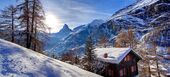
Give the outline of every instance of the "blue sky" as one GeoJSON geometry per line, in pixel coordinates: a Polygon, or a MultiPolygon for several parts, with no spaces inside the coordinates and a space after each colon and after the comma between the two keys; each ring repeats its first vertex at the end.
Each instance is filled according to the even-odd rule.
{"type": "MultiPolygon", "coordinates": [[[[135,2],[137,0],[41,0],[43,4],[45,11],[47,15],[49,14],[55,17],[56,19],[56,24],[55,24],[51,27],[53,27],[56,29],[52,31],[57,31],[62,28],[63,23],[64,24],[68,24],[69,26],[69,27],[73,28],[82,24],[86,24],[90,22],[95,19],[105,19],[109,18],[112,14],[120,9],[125,7],[135,2]]],[[[16,3],[14,2],[17,0],[0,0],[1,1],[0,5],[0,9],[1,9],[10,4],[16,3]]],[[[48,21],[50,20],[49,18],[48,21]]]]}

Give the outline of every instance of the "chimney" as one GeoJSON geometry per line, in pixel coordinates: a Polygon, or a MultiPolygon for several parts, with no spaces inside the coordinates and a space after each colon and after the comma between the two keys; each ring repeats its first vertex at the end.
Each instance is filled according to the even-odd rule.
{"type": "Polygon", "coordinates": [[[104,55],[104,58],[107,58],[108,56],[108,54],[106,52],[104,55]]]}

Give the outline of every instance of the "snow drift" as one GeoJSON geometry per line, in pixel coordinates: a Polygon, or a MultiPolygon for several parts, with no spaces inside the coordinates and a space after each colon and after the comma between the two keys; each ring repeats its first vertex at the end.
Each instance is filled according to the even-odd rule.
{"type": "Polygon", "coordinates": [[[46,56],[33,51],[25,48],[23,47],[0,39],[0,77],[100,77],[100,76],[86,71],[79,68],[75,66],[53,59],[46,56]]]}

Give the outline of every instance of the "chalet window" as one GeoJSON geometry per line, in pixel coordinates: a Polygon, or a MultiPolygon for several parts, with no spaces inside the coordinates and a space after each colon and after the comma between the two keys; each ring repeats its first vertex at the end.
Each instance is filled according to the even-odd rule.
{"type": "Polygon", "coordinates": [[[126,68],[124,68],[123,71],[124,73],[122,74],[126,75],[126,68]]]}
{"type": "Polygon", "coordinates": [[[127,61],[130,61],[130,55],[127,55],[127,61]]]}
{"type": "Polygon", "coordinates": [[[125,63],[127,60],[126,56],[124,59],[125,63]]]}
{"type": "Polygon", "coordinates": [[[134,67],[135,71],[137,71],[136,64],[134,67]]]}
{"type": "Polygon", "coordinates": [[[133,58],[133,61],[136,62],[136,60],[137,59],[133,58]]]}
{"type": "Polygon", "coordinates": [[[131,72],[135,72],[136,70],[136,66],[134,65],[135,66],[131,66],[131,72]]]}
{"type": "Polygon", "coordinates": [[[124,60],[125,61],[130,61],[131,60],[131,56],[129,55],[127,55],[124,60]]]}
{"type": "Polygon", "coordinates": [[[108,75],[110,76],[114,76],[114,71],[112,70],[108,70],[108,75]]]}
{"type": "Polygon", "coordinates": [[[125,57],[124,61],[126,61],[124,62],[128,61],[127,57],[125,57]]]}
{"type": "Polygon", "coordinates": [[[119,71],[121,77],[122,75],[123,77],[123,70],[122,69],[119,71]]]}

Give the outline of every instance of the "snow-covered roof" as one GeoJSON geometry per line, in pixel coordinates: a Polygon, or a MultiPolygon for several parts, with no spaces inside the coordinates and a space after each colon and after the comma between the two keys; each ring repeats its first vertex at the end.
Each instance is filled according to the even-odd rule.
{"type": "Polygon", "coordinates": [[[98,75],[81,69],[76,66],[71,65],[57,60],[46,56],[28,49],[27,49],[23,47],[0,39],[0,77],[101,77],[98,75]]]}
{"type": "Polygon", "coordinates": [[[130,48],[97,48],[94,50],[97,57],[99,59],[105,62],[114,63],[115,64],[119,64],[123,59],[132,49],[130,48]],[[107,54],[108,55],[107,58],[104,58],[104,54],[107,54]]]}
{"type": "Polygon", "coordinates": [[[170,55],[168,54],[162,56],[166,59],[169,59],[170,61],[170,55]]]}

